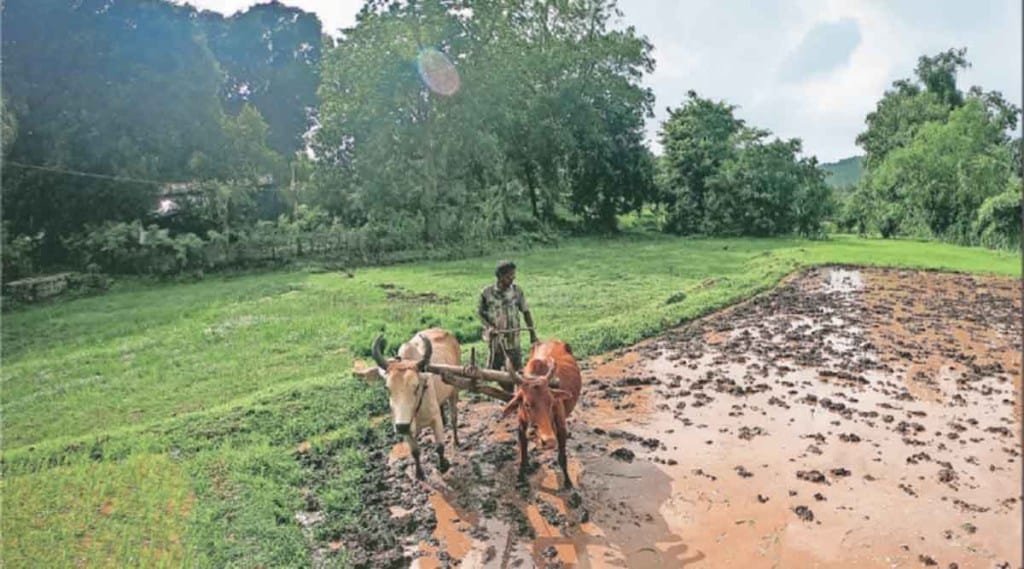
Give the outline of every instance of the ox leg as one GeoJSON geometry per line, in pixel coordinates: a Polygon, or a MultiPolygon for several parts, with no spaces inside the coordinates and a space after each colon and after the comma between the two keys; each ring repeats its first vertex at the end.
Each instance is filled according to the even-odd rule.
{"type": "Polygon", "coordinates": [[[527,424],[520,420],[518,428],[518,438],[520,453],[520,463],[518,476],[519,482],[524,483],[526,479],[528,460],[528,453],[527,424]]]}
{"type": "Polygon", "coordinates": [[[444,433],[442,416],[440,407],[438,405],[436,414],[433,420],[433,428],[436,448],[438,455],[438,468],[443,473],[449,471],[450,464],[446,458],[444,452],[444,433]]]}
{"type": "MultiPolygon", "coordinates": [[[[425,476],[421,464],[421,452],[418,444],[416,435],[414,434],[405,435],[406,441],[409,447],[414,460],[415,468],[415,475],[417,480],[424,480],[425,476]]],[[[415,432],[416,429],[412,430],[415,432]]]]}
{"type": "Polygon", "coordinates": [[[449,399],[448,406],[449,409],[451,426],[453,431],[454,448],[457,452],[459,448],[458,427],[458,412],[457,408],[458,396],[458,391],[453,391],[449,399]]]}
{"type": "Polygon", "coordinates": [[[566,443],[567,445],[567,433],[566,429],[563,428],[556,430],[556,435],[558,447],[558,462],[563,472],[564,478],[563,488],[569,489],[573,487],[569,474],[567,466],[566,443]]]}

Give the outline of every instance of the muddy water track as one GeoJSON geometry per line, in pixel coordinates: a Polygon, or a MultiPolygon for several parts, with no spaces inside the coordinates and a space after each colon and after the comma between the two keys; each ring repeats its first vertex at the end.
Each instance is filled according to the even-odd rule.
{"type": "Polygon", "coordinates": [[[369,504],[357,531],[345,537],[342,545],[357,563],[367,566],[558,567],[1021,567],[1020,283],[1009,279],[916,271],[822,267],[791,277],[771,292],[622,351],[584,362],[584,395],[570,423],[570,471],[577,488],[560,490],[554,455],[531,448],[532,472],[529,488],[516,488],[517,453],[512,419],[501,420],[497,403],[463,397],[462,446],[449,473],[439,474],[432,453],[425,452],[428,480],[416,483],[402,445],[371,451],[374,468],[361,489],[369,504]]]}

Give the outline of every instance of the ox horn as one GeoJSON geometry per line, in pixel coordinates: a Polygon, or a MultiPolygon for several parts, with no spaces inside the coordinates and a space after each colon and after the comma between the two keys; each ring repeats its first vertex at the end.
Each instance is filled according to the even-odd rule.
{"type": "Polygon", "coordinates": [[[388,365],[382,354],[385,343],[384,335],[378,335],[374,341],[372,347],[372,356],[377,365],[382,369],[387,369],[388,365]]]}
{"type": "Polygon", "coordinates": [[[417,365],[419,371],[424,371],[426,367],[430,360],[432,353],[432,344],[430,340],[425,336],[421,334],[419,336],[422,341],[424,345],[424,353],[420,361],[417,365]]]}

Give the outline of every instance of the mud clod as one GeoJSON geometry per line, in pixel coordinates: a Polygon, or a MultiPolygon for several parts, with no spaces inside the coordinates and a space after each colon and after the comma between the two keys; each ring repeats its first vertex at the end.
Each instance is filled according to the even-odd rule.
{"type": "Polygon", "coordinates": [[[800,505],[793,509],[794,513],[802,520],[806,522],[810,522],[814,521],[814,515],[811,509],[804,505],[800,505]]]}

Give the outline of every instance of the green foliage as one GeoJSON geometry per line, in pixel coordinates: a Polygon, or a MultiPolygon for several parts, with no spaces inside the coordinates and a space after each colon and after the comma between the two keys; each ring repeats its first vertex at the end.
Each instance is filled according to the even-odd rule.
{"type": "Polygon", "coordinates": [[[39,234],[34,236],[14,235],[9,231],[8,223],[4,221],[0,227],[2,234],[2,243],[0,247],[2,251],[2,275],[4,282],[16,280],[33,274],[39,265],[39,251],[43,236],[39,234]]]}
{"type": "MultiPolygon", "coordinates": [[[[278,4],[265,5],[231,20],[247,22],[234,28],[209,11],[197,19],[195,9],[156,0],[123,3],[43,1],[3,4],[4,157],[18,162],[102,175],[155,181],[136,183],[4,165],[3,213],[17,234],[44,234],[42,257],[46,265],[66,260],[61,240],[89,225],[145,219],[155,209],[163,181],[215,180],[233,186],[226,199],[209,201],[213,213],[196,213],[186,230],[201,233],[213,227],[225,232],[232,224],[253,222],[258,210],[251,182],[263,176],[286,179],[283,159],[267,145],[269,140],[294,153],[306,130],[308,108],[314,107],[320,35],[317,18],[278,4]],[[274,46],[271,57],[252,51],[246,63],[230,58],[228,85],[203,33],[218,30],[217,21],[227,27],[222,31],[239,42],[251,38],[274,46]],[[257,109],[243,100],[224,101],[231,114],[224,115],[218,93],[238,92],[242,84],[252,91],[252,100],[272,112],[273,125],[268,127],[257,109]],[[11,106],[19,110],[17,123],[12,122],[11,106]],[[62,41],[48,41],[57,34],[62,41]]],[[[236,55],[223,35],[215,36],[226,57],[236,55]]]]}
{"type": "Polygon", "coordinates": [[[868,173],[878,166],[892,150],[909,144],[920,127],[929,121],[943,121],[948,115],[950,108],[942,104],[937,95],[923,90],[917,85],[906,80],[894,82],[894,88],[886,92],[873,111],[867,115],[866,122],[868,126],[867,130],[857,136],[856,142],[865,150],[864,165],[868,173]]]}
{"type": "Polygon", "coordinates": [[[205,264],[204,242],[194,234],[188,233],[172,237],[167,230],[154,225],[145,227],[138,221],[132,223],[108,222],[99,227],[89,228],[84,232],[67,238],[65,244],[83,267],[94,264],[109,273],[169,275],[202,268],[205,264]]]}
{"type": "MultiPolygon", "coordinates": [[[[865,160],[866,173],[861,187],[844,203],[841,225],[863,232],[874,229],[884,237],[904,235],[973,244],[980,240],[977,215],[982,204],[1001,192],[1017,167],[1014,163],[1014,144],[1007,135],[1018,123],[1021,109],[1006,101],[999,92],[985,92],[979,87],[972,87],[966,96],[956,86],[956,71],[969,66],[964,50],[960,49],[920,58],[916,71],[917,81],[900,80],[885,94],[867,120],[868,128],[857,140],[867,153],[865,160]]],[[[984,243],[1003,243],[1002,239],[991,233],[984,243]]],[[[1000,225],[988,218],[985,227],[1000,225]]]]}
{"type": "Polygon", "coordinates": [[[265,119],[269,128],[267,139],[268,146],[282,156],[290,157],[304,148],[304,136],[309,128],[318,103],[316,92],[319,80],[322,36],[321,24],[316,15],[278,2],[255,4],[247,10],[226,18],[213,11],[199,13],[199,22],[210,49],[225,74],[225,80],[220,93],[224,110],[230,114],[237,114],[247,105],[253,106],[265,119]]]}
{"type": "Polygon", "coordinates": [[[442,243],[462,236],[495,235],[554,221],[558,208],[568,208],[590,227],[611,229],[617,214],[637,208],[651,192],[652,163],[642,141],[643,118],[650,110],[652,94],[638,85],[642,72],[651,70],[650,45],[632,30],[609,30],[608,22],[616,12],[613,1],[591,0],[581,3],[537,5],[503,2],[473,4],[471,13],[460,3],[425,2],[402,5],[371,2],[361,11],[356,25],[323,58],[320,124],[316,140],[322,167],[314,176],[316,203],[343,217],[346,223],[412,232],[424,243],[442,243]],[[417,58],[438,48],[453,63],[460,78],[458,91],[444,96],[430,91],[416,71],[417,58]],[[530,208],[524,217],[520,204],[528,200],[530,208]]]}
{"type": "Polygon", "coordinates": [[[965,69],[970,67],[970,63],[965,58],[967,48],[951,49],[933,56],[921,56],[915,69],[915,74],[924,86],[927,92],[934,94],[943,105],[950,108],[955,108],[963,104],[963,94],[957,89],[956,80],[956,74],[959,69],[965,69]]]}
{"type": "Polygon", "coordinates": [[[933,122],[923,125],[909,145],[895,150],[871,173],[869,191],[889,203],[897,203],[902,207],[898,213],[892,213],[891,222],[898,227],[886,233],[905,232],[916,223],[931,236],[958,242],[971,242],[971,223],[981,203],[1002,190],[1011,171],[1009,151],[1004,145],[994,143],[1000,135],[999,125],[993,123],[980,102],[973,99],[951,113],[946,123],[933,122]]]}
{"type": "Polygon", "coordinates": [[[999,194],[986,199],[979,208],[972,228],[982,245],[987,247],[1005,249],[1020,249],[1022,245],[1021,237],[1022,225],[1022,204],[1021,200],[1022,184],[1020,178],[1011,178],[1006,185],[1005,191],[999,194]]]}
{"type": "Polygon", "coordinates": [[[777,140],[769,143],[758,142],[740,149],[736,157],[727,161],[708,181],[704,226],[708,233],[715,235],[737,235],[770,236],[797,232],[806,236],[817,236],[821,233],[820,223],[829,211],[830,190],[824,182],[824,173],[816,168],[816,161],[796,158],[801,146],[798,140],[783,141],[777,140]]]}
{"type": "Polygon", "coordinates": [[[766,141],[770,132],[747,127],[743,121],[734,117],[735,106],[702,98],[691,90],[687,101],[678,109],[672,110],[662,129],[661,138],[665,153],[657,175],[669,211],[664,229],[677,233],[702,233],[712,235],[745,235],[768,236],[798,232],[803,235],[821,235],[820,223],[831,210],[831,194],[815,159],[798,159],[801,146],[799,139],[766,141]]]}
{"type": "Polygon", "coordinates": [[[838,214],[836,220],[838,226],[841,230],[855,233],[861,236],[866,236],[870,227],[873,227],[872,218],[874,209],[870,194],[861,186],[851,193],[841,197],[838,206],[838,214]]]}
{"type": "Polygon", "coordinates": [[[705,231],[706,200],[707,182],[737,151],[737,140],[746,128],[744,121],[733,116],[736,107],[723,102],[700,98],[695,91],[688,91],[686,101],[679,109],[670,109],[670,115],[663,125],[660,134],[664,157],[661,179],[665,193],[664,199],[668,205],[669,213],[666,229],[678,234],[701,233],[705,231]]]}
{"type": "Polygon", "coordinates": [[[1018,137],[1009,143],[1012,164],[1014,165],[1015,171],[1018,178],[1024,178],[1024,137],[1018,137]]]}
{"type": "MultiPolygon", "coordinates": [[[[26,111],[18,114],[18,135],[6,158],[24,163],[102,174],[156,180],[183,179],[193,152],[199,151],[212,156],[221,145],[221,111],[216,96],[222,78],[214,58],[196,36],[194,25],[187,15],[193,10],[157,0],[109,3],[96,0],[72,3],[58,0],[4,2],[3,7],[3,85],[10,104],[26,111]]],[[[141,218],[153,207],[157,185],[137,184],[4,166],[3,212],[16,234],[45,232],[44,255],[47,261],[60,260],[60,237],[81,229],[84,225],[141,218]]]]}

